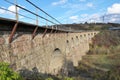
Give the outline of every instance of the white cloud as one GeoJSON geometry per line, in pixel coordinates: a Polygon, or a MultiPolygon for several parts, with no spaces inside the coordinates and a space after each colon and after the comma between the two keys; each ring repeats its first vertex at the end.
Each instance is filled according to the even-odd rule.
{"type": "MultiPolygon", "coordinates": [[[[100,23],[98,22],[103,23],[103,14],[99,13],[97,13],[90,15],[89,23],[90,22],[100,23]]],[[[104,21],[105,23],[105,19],[104,17],[104,21]]]]}
{"type": "Polygon", "coordinates": [[[89,7],[93,7],[93,3],[87,3],[86,6],[89,7]]]}
{"type": "MultiPolygon", "coordinates": [[[[16,12],[15,6],[13,5],[9,6],[7,9],[10,10],[8,11],[4,10],[2,9],[0,9],[0,14],[13,14],[12,12],[13,12],[16,12]],[[11,12],[8,12],[11,11],[13,11],[11,12]]],[[[17,11],[19,12],[20,10],[21,9],[17,7],[17,11]]],[[[5,9],[6,9],[5,7],[1,7],[5,9]]]]}
{"type": "Polygon", "coordinates": [[[96,14],[82,14],[79,16],[77,15],[69,17],[70,21],[74,22],[75,23],[83,23],[87,21],[88,22],[102,22],[102,20],[100,18],[100,14],[98,13],[94,13],[96,14]]]}
{"type": "MultiPolygon", "coordinates": [[[[16,12],[16,9],[14,5],[12,5],[8,7],[8,11],[9,10],[13,12],[16,12]]],[[[17,11],[19,11],[21,9],[17,7],[17,11]]]]}
{"type": "Polygon", "coordinates": [[[85,2],[87,0],[78,0],[81,2],[85,2]]]}
{"type": "Polygon", "coordinates": [[[6,11],[2,9],[0,9],[0,14],[4,14],[6,11]]]}
{"type": "Polygon", "coordinates": [[[78,3],[79,4],[70,3],[68,4],[66,4],[61,7],[63,8],[67,8],[69,10],[67,11],[66,11],[63,17],[65,18],[79,13],[77,12],[81,12],[80,11],[89,9],[89,7],[84,4],[78,3]]]}
{"type": "MultiPolygon", "coordinates": [[[[69,17],[74,15],[79,15],[82,11],[90,9],[90,8],[93,9],[94,6],[93,5],[92,3],[89,2],[89,3],[87,3],[85,2],[85,3],[80,2],[80,0],[76,1],[75,3],[74,0],[71,0],[71,1],[67,2],[65,4],[59,6],[61,6],[61,8],[67,9],[67,11],[66,12],[64,12],[64,14],[60,17],[57,18],[61,20],[65,20],[66,21],[67,18],[67,23],[69,21],[69,22],[73,20],[69,19],[73,17],[69,17]],[[70,21],[69,20],[70,20],[70,21]]],[[[81,1],[83,1],[83,0],[81,0],[81,1]]],[[[75,22],[75,19],[74,19],[75,22]]],[[[79,21],[80,21],[80,18],[79,21]]],[[[87,1],[85,0],[85,1],[87,1]]],[[[68,0],[67,0],[68,1],[68,0]]],[[[84,15],[85,16],[85,15],[84,15]]]]}
{"type": "Polygon", "coordinates": [[[107,9],[107,11],[109,14],[114,13],[120,13],[120,3],[116,3],[114,4],[110,7],[107,9]]]}
{"type": "MultiPolygon", "coordinates": [[[[14,19],[15,18],[15,12],[16,12],[16,10],[14,5],[12,5],[6,8],[5,7],[2,7],[3,9],[0,9],[0,14],[4,15],[6,18],[11,18],[11,19],[14,19]],[[3,10],[3,9],[6,9],[10,11],[3,10]],[[11,11],[11,12],[10,12],[11,11]]],[[[24,17],[19,15],[19,19],[23,19],[24,17]]],[[[19,14],[20,8],[17,8],[17,10],[19,14]]]]}
{"type": "Polygon", "coordinates": [[[53,2],[52,5],[57,6],[55,5],[60,5],[64,4],[69,0],[61,0],[57,2],[53,2]]]}
{"type": "MultiPolygon", "coordinates": [[[[112,15],[109,14],[105,16],[104,17],[103,19],[103,15],[102,15],[99,13],[94,13],[96,14],[92,14],[85,18],[88,18],[87,22],[103,22],[108,23],[106,22],[116,23],[120,23],[120,17],[119,19],[120,15],[120,14],[116,14],[112,15]]],[[[85,19],[84,17],[83,19],[85,19]]]]}
{"type": "Polygon", "coordinates": [[[81,14],[80,16],[84,18],[84,17],[88,17],[88,14],[81,14]]]}
{"type": "Polygon", "coordinates": [[[93,14],[81,14],[80,17],[82,23],[83,21],[83,23],[87,21],[87,22],[91,23],[92,22],[101,22],[101,17],[100,19],[101,14],[99,13],[95,13],[93,14]]]}
{"type": "Polygon", "coordinates": [[[77,15],[69,17],[70,20],[72,20],[72,22],[78,22],[79,20],[78,16],[79,17],[80,16],[77,15]]]}
{"type": "Polygon", "coordinates": [[[109,22],[115,22],[117,19],[116,18],[112,18],[109,22]]]}
{"type": "Polygon", "coordinates": [[[115,15],[110,15],[106,16],[107,22],[120,23],[120,14],[113,14],[115,15]]]}
{"type": "Polygon", "coordinates": [[[69,18],[73,20],[74,18],[74,20],[77,19],[78,19],[78,15],[73,16],[69,17],[69,18]]]}
{"type": "Polygon", "coordinates": [[[105,23],[110,22],[116,23],[120,23],[120,14],[113,15],[109,15],[109,14],[104,17],[104,19],[103,18],[103,14],[101,13],[96,13],[92,14],[84,14],[78,15],[70,16],[67,21],[71,23],[82,23],[86,22],[91,23],[102,23],[104,21],[105,23]]]}
{"type": "Polygon", "coordinates": [[[100,16],[100,14],[94,13],[96,14],[92,14],[91,17],[92,18],[99,18],[100,16]]]}

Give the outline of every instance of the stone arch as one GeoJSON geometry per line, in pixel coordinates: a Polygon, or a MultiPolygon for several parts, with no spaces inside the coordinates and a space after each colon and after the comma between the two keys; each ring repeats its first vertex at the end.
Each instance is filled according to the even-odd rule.
{"type": "Polygon", "coordinates": [[[53,52],[53,54],[61,54],[61,50],[59,48],[55,48],[53,52]]]}
{"type": "Polygon", "coordinates": [[[75,37],[78,39],[78,36],[75,37]]]}
{"type": "Polygon", "coordinates": [[[82,36],[83,35],[80,35],[80,39],[82,36]]]}
{"type": "Polygon", "coordinates": [[[74,40],[72,36],[71,40],[73,41],[74,40]]]}
{"type": "Polygon", "coordinates": [[[88,35],[89,36],[90,36],[89,32],[88,35]]]}
{"type": "Polygon", "coordinates": [[[79,39],[77,35],[76,37],[76,41],[80,40],[79,39]]]}
{"type": "Polygon", "coordinates": [[[84,34],[84,37],[86,37],[86,34],[84,34]]]}
{"type": "Polygon", "coordinates": [[[63,56],[62,52],[60,48],[55,48],[53,51],[50,62],[49,69],[50,73],[51,73],[55,75],[57,74],[63,65],[64,61],[64,54],[63,56]]]}
{"type": "Polygon", "coordinates": [[[93,33],[90,34],[93,35],[93,33]]]}
{"type": "Polygon", "coordinates": [[[67,45],[69,42],[69,40],[66,40],[67,45]]]}
{"type": "Polygon", "coordinates": [[[70,44],[69,40],[66,40],[66,45],[69,46],[69,42],[70,44]]]}

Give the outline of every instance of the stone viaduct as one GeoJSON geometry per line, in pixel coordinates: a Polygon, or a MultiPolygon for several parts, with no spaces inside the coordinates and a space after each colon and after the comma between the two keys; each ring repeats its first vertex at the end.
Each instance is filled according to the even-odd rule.
{"type": "Polygon", "coordinates": [[[9,37],[10,35],[15,22],[13,21],[8,20],[0,19],[0,62],[6,62],[10,63],[13,68],[17,71],[18,71],[24,68],[31,70],[35,67],[37,68],[39,72],[43,73],[47,73],[56,74],[66,65],[68,65],[69,68],[69,62],[70,62],[75,66],[79,65],[78,64],[78,61],[81,60],[82,56],[86,54],[86,53],[89,49],[89,43],[90,43],[92,38],[99,32],[97,31],[86,31],[72,32],[58,31],[54,29],[39,27],[34,38],[30,37],[32,36],[32,33],[36,25],[27,24],[22,22],[20,22],[18,23],[18,27],[13,37],[12,42],[9,43],[9,37]],[[48,29],[47,30],[47,31],[44,30],[48,29]]]}

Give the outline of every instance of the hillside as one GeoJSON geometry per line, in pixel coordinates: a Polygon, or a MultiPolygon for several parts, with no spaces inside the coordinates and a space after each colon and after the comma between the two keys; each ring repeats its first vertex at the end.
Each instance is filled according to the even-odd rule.
{"type": "Polygon", "coordinates": [[[110,23],[86,23],[84,24],[62,24],[66,27],[70,27],[70,29],[75,30],[107,30],[111,27],[120,27],[120,24],[110,23]]]}
{"type": "MultiPolygon", "coordinates": [[[[83,58],[81,62],[80,60],[79,66],[77,68],[78,74],[83,77],[86,79],[84,80],[120,80],[120,61],[119,63],[120,59],[120,32],[118,31],[102,31],[102,32],[95,36],[95,38],[93,38],[93,43],[89,45],[91,46],[89,47],[91,47],[88,53],[83,58]]],[[[78,80],[80,80],[79,78],[78,80]]]]}

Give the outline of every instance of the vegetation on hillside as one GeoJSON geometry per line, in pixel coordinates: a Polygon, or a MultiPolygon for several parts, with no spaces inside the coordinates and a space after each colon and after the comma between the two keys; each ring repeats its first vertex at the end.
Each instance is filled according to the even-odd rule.
{"type": "Polygon", "coordinates": [[[93,42],[90,46],[90,52],[89,50],[88,54],[107,54],[111,53],[111,54],[115,53],[119,53],[120,51],[120,32],[118,31],[103,31],[101,32],[93,38],[93,42]]]}
{"type": "Polygon", "coordinates": [[[112,27],[119,27],[120,25],[120,24],[110,23],[89,23],[85,22],[84,24],[63,24],[67,27],[70,27],[70,29],[75,30],[107,30],[112,27]]]}
{"type": "Polygon", "coordinates": [[[90,80],[120,80],[120,61],[119,63],[120,59],[120,32],[118,31],[103,31],[101,32],[93,38],[93,42],[94,43],[90,44],[90,49],[88,53],[87,54],[89,55],[85,55],[82,60],[82,62],[81,60],[78,67],[77,68],[78,72],[79,70],[79,74],[85,73],[84,77],[86,76],[90,78],[92,79],[90,80]]]}

